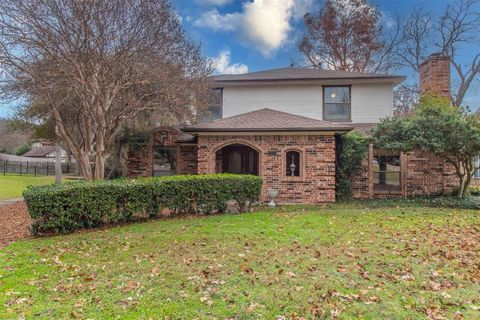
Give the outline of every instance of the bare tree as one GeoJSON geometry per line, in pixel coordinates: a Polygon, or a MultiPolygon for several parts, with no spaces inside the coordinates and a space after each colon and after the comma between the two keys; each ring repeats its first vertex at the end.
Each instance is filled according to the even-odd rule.
{"type": "Polygon", "coordinates": [[[401,84],[395,88],[394,93],[394,102],[393,100],[394,108],[394,115],[397,116],[406,115],[415,109],[419,102],[419,90],[417,84],[401,84]]]}
{"type": "Polygon", "coordinates": [[[133,121],[140,113],[150,111],[175,113],[180,118],[193,116],[197,108],[205,107],[206,98],[199,94],[208,92],[207,76],[211,74],[212,69],[208,61],[202,58],[199,47],[191,42],[182,29],[179,19],[168,0],[97,0],[93,1],[63,0],[1,0],[0,5],[0,61],[5,70],[0,83],[0,91],[5,99],[9,96],[19,97],[45,105],[58,129],[58,134],[76,159],[86,179],[103,179],[106,160],[109,156],[109,148],[114,142],[126,121],[133,121]]]}
{"type": "Polygon", "coordinates": [[[18,128],[11,126],[8,119],[0,118],[0,153],[13,153],[16,148],[24,144],[27,144],[29,141],[31,130],[19,130],[18,128]]]}
{"type": "Polygon", "coordinates": [[[422,10],[414,11],[403,28],[403,40],[398,52],[401,63],[417,72],[421,63],[429,54],[437,52],[450,56],[452,65],[455,72],[454,76],[455,84],[452,88],[452,104],[456,106],[462,105],[465,95],[480,73],[480,4],[479,0],[460,0],[446,6],[442,14],[437,18],[432,18],[431,15],[422,10]],[[475,45],[475,49],[467,49],[472,53],[466,52],[465,47],[467,45],[475,45]],[[465,55],[469,61],[465,63],[465,55]]]}
{"type": "Polygon", "coordinates": [[[361,72],[386,72],[394,68],[398,65],[394,60],[395,49],[401,40],[400,33],[400,19],[396,18],[390,32],[386,31],[380,22],[382,17],[381,12],[366,0],[327,0],[324,7],[320,11],[318,15],[306,14],[304,20],[307,30],[300,44],[299,48],[314,67],[321,68],[361,72]]]}

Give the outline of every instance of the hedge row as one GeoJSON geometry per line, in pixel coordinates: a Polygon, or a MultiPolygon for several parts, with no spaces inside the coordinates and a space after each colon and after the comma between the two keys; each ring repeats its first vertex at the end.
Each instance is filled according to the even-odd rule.
{"type": "Polygon", "coordinates": [[[78,182],[61,185],[37,186],[30,187],[24,191],[23,195],[33,222],[32,230],[34,234],[57,233],[67,233],[78,229],[98,227],[105,224],[131,221],[139,218],[154,217],[166,209],[172,214],[206,214],[214,212],[225,212],[228,201],[236,201],[240,212],[245,211],[250,203],[258,201],[262,185],[261,177],[246,175],[216,174],[145,178],[134,180],[119,180],[95,182],[78,182]]]}

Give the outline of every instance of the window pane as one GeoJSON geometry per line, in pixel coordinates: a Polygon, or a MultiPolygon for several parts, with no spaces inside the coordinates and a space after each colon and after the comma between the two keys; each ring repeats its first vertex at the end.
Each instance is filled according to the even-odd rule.
{"type": "Polygon", "coordinates": [[[324,93],[325,95],[325,103],[349,103],[350,101],[350,87],[325,87],[324,93]]]}
{"type": "Polygon", "coordinates": [[[222,106],[209,106],[208,109],[208,115],[205,117],[207,118],[211,121],[214,120],[223,118],[222,117],[222,106]]]}
{"type": "Polygon", "coordinates": [[[199,121],[203,123],[208,122],[222,118],[223,104],[223,89],[212,89],[208,97],[208,101],[209,105],[207,110],[200,115],[199,121]]]}
{"type": "Polygon", "coordinates": [[[337,87],[324,87],[324,120],[331,121],[346,121],[350,120],[350,86],[339,86],[337,87]]]}
{"type": "Polygon", "coordinates": [[[223,90],[221,89],[212,89],[208,97],[208,101],[209,105],[222,105],[223,95],[223,90]]]}
{"type": "Polygon", "coordinates": [[[154,147],[153,154],[154,158],[153,163],[153,176],[159,176],[176,175],[176,147],[154,147]]]}
{"type": "Polygon", "coordinates": [[[393,155],[391,156],[374,156],[372,165],[373,167],[373,182],[375,191],[401,191],[401,184],[400,155],[393,155]]]}
{"type": "Polygon", "coordinates": [[[324,109],[325,107],[324,116],[325,120],[332,121],[342,121],[349,120],[349,114],[350,104],[346,103],[325,103],[324,109]]]}
{"type": "Polygon", "coordinates": [[[295,151],[288,151],[286,155],[286,175],[289,176],[300,176],[300,153],[295,151]]]}

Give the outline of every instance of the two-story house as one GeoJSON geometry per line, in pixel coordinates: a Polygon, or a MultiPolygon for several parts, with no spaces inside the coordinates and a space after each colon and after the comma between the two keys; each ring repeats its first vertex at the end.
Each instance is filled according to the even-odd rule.
{"type": "MultiPolygon", "coordinates": [[[[128,165],[130,176],[221,173],[246,173],[260,175],[264,181],[262,197],[266,201],[268,189],[277,189],[279,193],[277,200],[281,203],[327,203],[335,201],[336,137],[352,130],[367,131],[383,118],[393,116],[393,88],[404,80],[403,76],[383,74],[373,74],[288,67],[278,69],[235,75],[220,75],[213,77],[213,88],[208,121],[180,129],[160,127],[152,133],[150,141],[145,145],[132,151],[128,165]]],[[[451,169],[443,161],[425,155],[384,152],[371,147],[363,169],[354,181],[354,197],[363,199],[439,193],[451,188],[451,169]]],[[[421,65],[421,90],[447,95],[450,89],[449,58],[435,54],[421,65]]]]}

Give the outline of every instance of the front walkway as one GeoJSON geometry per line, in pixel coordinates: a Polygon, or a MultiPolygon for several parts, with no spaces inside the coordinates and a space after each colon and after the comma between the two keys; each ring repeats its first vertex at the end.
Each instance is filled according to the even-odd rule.
{"type": "Polygon", "coordinates": [[[22,199],[10,199],[1,201],[0,202],[0,248],[4,247],[16,240],[30,236],[30,227],[32,222],[27,210],[26,206],[22,199]]]}

